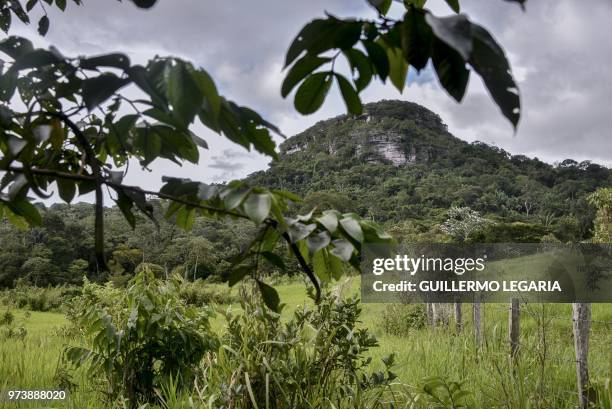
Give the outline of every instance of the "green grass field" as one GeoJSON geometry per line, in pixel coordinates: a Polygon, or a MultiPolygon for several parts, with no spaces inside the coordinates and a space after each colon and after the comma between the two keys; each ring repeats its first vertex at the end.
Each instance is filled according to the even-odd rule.
{"type": "MultiPolygon", "coordinates": [[[[473,393],[474,407],[481,408],[574,408],[577,402],[571,316],[571,306],[566,304],[532,305],[523,310],[521,325],[521,354],[515,366],[509,363],[507,341],[507,306],[502,304],[484,304],[485,344],[479,353],[474,345],[468,305],[464,305],[465,327],[461,334],[455,334],[453,327],[415,330],[402,338],[385,334],[381,325],[381,318],[387,305],[381,304],[363,304],[362,322],[379,339],[379,347],[372,350],[373,370],[381,366],[380,359],[391,353],[397,354],[395,370],[400,383],[408,385],[416,390],[425,377],[438,376],[465,381],[465,388],[473,393]],[[543,317],[545,330],[536,322],[543,317]]],[[[28,312],[13,309],[16,317],[15,323],[28,329],[24,339],[13,338],[0,340],[0,389],[58,389],[64,376],[57,368],[64,346],[78,344],[79,340],[67,336],[62,329],[67,323],[66,317],[57,313],[28,312]]],[[[612,309],[609,304],[593,305],[593,321],[589,362],[592,380],[601,385],[612,374],[612,309]]],[[[82,373],[73,375],[72,380],[77,386],[67,400],[49,406],[61,408],[103,408],[102,399],[82,373]]],[[[288,316],[298,306],[307,301],[304,284],[299,283],[277,285],[282,301],[286,305],[283,315],[288,316]]],[[[224,329],[224,317],[219,313],[213,320],[213,329],[220,334],[224,329]]],[[[40,407],[34,404],[0,403],[1,408],[40,407]]],[[[357,285],[355,281],[345,285],[344,294],[354,292],[357,285]]],[[[234,305],[218,305],[219,309],[240,309],[234,305]]]]}

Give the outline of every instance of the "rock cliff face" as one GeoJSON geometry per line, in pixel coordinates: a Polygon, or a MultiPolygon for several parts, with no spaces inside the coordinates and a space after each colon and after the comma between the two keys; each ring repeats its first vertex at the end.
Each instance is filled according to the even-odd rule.
{"type": "Polygon", "coordinates": [[[402,101],[383,101],[373,104],[367,104],[362,115],[357,117],[344,115],[321,122],[304,132],[289,139],[281,145],[281,154],[287,156],[310,152],[321,151],[329,156],[350,155],[354,161],[376,164],[391,164],[397,167],[406,166],[417,162],[430,160],[433,153],[431,147],[419,146],[419,132],[425,132],[448,135],[447,128],[436,114],[416,104],[402,101]]]}

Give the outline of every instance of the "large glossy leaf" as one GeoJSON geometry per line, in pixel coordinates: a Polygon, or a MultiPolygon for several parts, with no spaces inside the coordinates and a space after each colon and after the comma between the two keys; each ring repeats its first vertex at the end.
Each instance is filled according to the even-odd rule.
{"type": "Polygon", "coordinates": [[[438,18],[429,13],[425,17],[427,23],[431,28],[435,36],[440,40],[447,44],[459,53],[466,62],[472,54],[473,44],[471,28],[472,25],[465,15],[455,15],[447,17],[438,18]]]}
{"type": "Polygon", "coordinates": [[[356,70],[359,75],[354,81],[356,89],[359,92],[365,88],[370,82],[372,78],[373,73],[372,69],[372,65],[370,61],[366,55],[360,50],[354,48],[344,51],[352,70],[356,70]]]}
{"type": "Polygon", "coordinates": [[[398,48],[388,47],[386,50],[389,63],[389,77],[392,83],[399,91],[401,93],[405,87],[408,70],[408,65],[402,53],[402,50],[398,48]]]}
{"type": "Polygon", "coordinates": [[[185,125],[190,124],[201,107],[203,100],[203,96],[198,84],[194,80],[190,72],[185,63],[178,61],[168,70],[167,85],[167,97],[173,108],[173,115],[185,125]]]}
{"type": "Polygon", "coordinates": [[[469,78],[470,72],[466,67],[466,63],[463,59],[460,54],[440,40],[435,38],[433,48],[432,61],[441,85],[456,101],[460,102],[465,94],[469,78]]]}
{"type": "Polygon", "coordinates": [[[286,97],[296,85],[315,70],[325,63],[329,62],[332,59],[310,55],[305,55],[294,64],[287,74],[282,84],[281,91],[282,97],[286,97]]]}
{"type": "Polygon", "coordinates": [[[323,72],[310,75],[300,86],[295,96],[294,104],[296,109],[301,113],[305,115],[314,113],[316,111],[321,107],[330,88],[332,81],[332,75],[328,72],[323,72]]]}
{"type": "Polygon", "coordinates": [[[79,67],[86,69],[95,70],[101,67],[109,67],[116,68],[124,70],[129,70],[130,66],[130,60],[126,55],[118,53],[113,53],[109,54],[80,59],[79,63],[79,67]]]}
{"type": "Polygon", "coordinates": [[[38,24],[38,33],[43,36],[47,34],[49,27],[49,22],[50,24],[49,18],[45,15],[40,18],[38,24]]]}
{"type": "Polygon", "coordinates": [[[300,32],[293,41],[288,50],[286,56],[285,66],[288,66],[305,51],[313,55],[316,55],[328,50],[335,48],[346,49],[352,47],[359,39],[362,28],[362,22],[356,21],[345,21],[332,17],[327,19],[316,19],[304,26],[300,32]]]}
{"type": "Polygon", "coordinates": [[[35,49],[20,56],[16,59],[14,64],[12,68],[14,70],[19,70],[33,68],[37,68],[51,64],[57,63],[61,61],[56,54],[46,50],[40,49],[35,49]]]}
{"type": "Polygon", "coordinates": [[[190,72],[193,79],[202,95],[204,96],[205,102],[216,119],[220,113],[221,105],[221,98],[218,93],[216,86],[213,80],[205,70],[199,69],[191,69],[190,72]]]}
{"type": "Polygon", "coordinates": [[[137,7],[147,9],[153,7],[157,2],[157,0],[132,0],[137,7]]]}
{"type": "Polygon", "coordinates": [[[425,14],[422,10],[411,7],[405,15],[404,20],[401,24],[401,43],[404,56],[408,63],[418,70],[424,69],[431,55],[431,47],[432,37],[431,30],[425,19],[425,14]]]}
{"type": "Polygon", "coordinates": [[[459,0],[446,0],[446,3],[452,8],[454,12],[459,13],[460,11],[460,7],[459,0]]]}
{"type": "Polygon", "coordinates": [[[38,210],[28,199],[24,198],[20,198],[9,202],[6,202],[6,206],[14,213],[22,217],[32,226],[38,226],[42,225],[42,218],[38,210]]]}
{"type": "Polygon", "coordinates": [[[392,3],[392,0],[368,0],[368,3],[374,7],[380,14],[385,15],[387,14],[392,3]]]}
{"type": "Polygon", "coordinates": [[[253,221],[258,224],[262,223],[268,216],[270,212],[272,202],[270,194],[261,194],[251,193],[244,202],[244,210],[248,217],[253,221]]]}
{"type": "Polygon", "coordinates": [[[501,110],[503,114],[512,124],[515,129],[521,116],[520,105],[520,99],[518,87],[513,78],[508,61],[503,50],[497,43],[487,30],[477,24],[472,24],[473,50],[469,63],[482,78],[489,92],[501,110]]]}
{"type": "Polygon", "coordinates": [[[121,88],[126,85],[129,81],[118,77],[111,73],[104,73],[97,77],[84,80],[82,84],[82,91],[83,99],[88,110],[92,110],[112,96],[121,88]]]}
{"type": "Polygon", "coordinates": [[[348,111],[350,113],[354,115],[360,115],[363,109],[361,101],[357,92],[346,78],[339,74],[335,74],[336,79],[348,111]]]}
{"type": "Polygon", "coordinates": [[[378,75],[384,83],[389,74],[389,60],[386,52],[384,48],[379,44],[375,42],[369,41],[364,41],[363,44],[367,52],[368,56],[370,60],[374,66],[378,75]]]}
{"type": "Polygon", "coordinates": [[[256,280],[257,284],[262,296],[264,302],[266,306],[275,312],[280,312],[279,308],[280,306],[280,300],[279,296],[277,292],[274,288],[263,282],[259,280],[256,280]]]}

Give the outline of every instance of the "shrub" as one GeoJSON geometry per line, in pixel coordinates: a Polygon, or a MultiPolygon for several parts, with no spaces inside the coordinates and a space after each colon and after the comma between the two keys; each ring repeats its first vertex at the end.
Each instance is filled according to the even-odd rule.
{"type": "Polygon", "coordinates": [[[23,309],[28,309],[32,311],[65,311],[66,306],[73,297],[80,296],[81,288],[77,286],[39,287],[24,285],[20,285],[14,288],[2,291],[0,298],[2,304],[16,308],[23,309]]]}
{"type": "Polygon", "coordinates": [[[387,392],[395,376],[389,369],[393,363],[392,356],[383,361],[386,367],[384,371],[368,373],[367,369],[371,359],[366,357],[368,350],[377,345],[377,341],[365,328],[358,328],[360,310],[358,299],[341,300],[327,293],[314,308],[303,308],[298,310],[289,321],[283,323],[278,315],[253,302],[243,302],[244,313],[236,316],[228,315],[228,330],[218,355],[206,373],[203,381],[214,394],[205,398],[215,400],[216,407],[230,407],[251,408],[259,406],[278,408],[315,408],[332,406],[347,408],[379,407],[380,398],[387,392]]]}
{"type": "Polygon", "coordinates": [[[86,282],[83,291],[83,296],[75,303],[78,308],[72,318],[86,336],[87,343],[86,347],[71,347],[66,350],[66,359],[78,368],[88,362],[92,376],[104,380],[105,392],[112,401],[117,398],[126,399],[133,408],[138,402],[150,402],[155,400],[155,391],[171,380],[180,386],[191,385],[197,367],[206,352],[217,348],[217,339],[212,334],[209,327],[209,310],[188,307],[179,295],[181,283],[179,279],[164,281],[155,278],[151,270],[145,268],[134,277],[126,290],[113,288],[111,284],[102,286],[86,282]]]}
{"type": "Polygon", "coordinates": [[[0,318],[0,325],[8,325],[12,324],[15,318],[13,313],[9,310],[6,310],[2,315],[0,318]]]}
{"type": "Polygon", "coordinates": [[[383,331],[388,334],[398,336],[405,336],[411,331],[421,329],[425,327],[427,320],[425,308],[423,304],[388,304],[382,315],[381,324],[383,331]]]}
{"type": "Polygon", "coordinates": [[[233,304],[239,302],[239,298],[231,293],[227,284],[221,285],[208,285],[208,283],[200,280],[196,280],[198,281],[185,283],[180,287],[180,296],[187,304],[200,307],[212,304],[233,304]]]}

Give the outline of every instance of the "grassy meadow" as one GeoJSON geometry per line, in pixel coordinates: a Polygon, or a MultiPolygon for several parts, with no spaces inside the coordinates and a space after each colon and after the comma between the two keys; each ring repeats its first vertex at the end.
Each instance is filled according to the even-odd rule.
{"type": "MultiPolygon", "coordinates": [[[[571,315],[571,304],[558,304],[522,306],[521,323],[521,351],[517,362],[513,366],[508,356],[507,327],[507,306],[502,304],[483,304],[484,344],[479,352],[474,345],[469,305],[464,305],[465,324],[462,333],[456,334],[453,323],[446,327],[415,329],[401,336],[391,335],[384,331],[382,323],[388,304],[362,304],[362,325],[370,329],[379,341],[379,346],[370,350],[373,370],[381,365],[381,359],[391,353],[397,354],[393,371],[399,376],[394,380],[416,400],[424,378],[436,376],[452,381],[464,381],[463,388],[471,393],[470,408],[574,408],[577,403],[571,315]]],[[[59,408],[104,408],[103,399],[83,373],[72,373],[70,379],[58,366],[64,346],[79,344],[79,339],[65,330],[68,322],[63,314],[52,312],[33,312],[14,308],[15,324],[28,330],[24,337],[2,338],[0,342],[0,389],[57,389],[68,380],[74,384],[68,400],[47,405],[59,408]]],[[[593,321],[589,360],[591,377],[601,392],[605,390],[604,384],[612,375],[612,309],[609,304],[593,305],[593,321]]],[[[309,302],[302,283],[286,282],[276,286],[284,303],[283,318],[290,316],[299,305],[309,302]]],[[[225,329],[225,319],[222,313],[217,313],[212,322],[213,331],[222,334],[225,329]]],[[[1,408],[41,407],[35,404],[0,402],[1,408]]],[[[345,294],[354,293],[358,283],[354,280],[337,289],[345,294]]],[[[222,304],[215,307],[219,311],[230,309],[239,311],[239,306],[222,304]]],[[[227,287],[217,284],[209,284],[218,287],[219,291],[227,291],[227,287]]],[[[403,407],[423,407],[411,405],[408,400],[403,407]]],[[[0,307],[0,314],[5,312],[6,307],[0,307]]]]}

